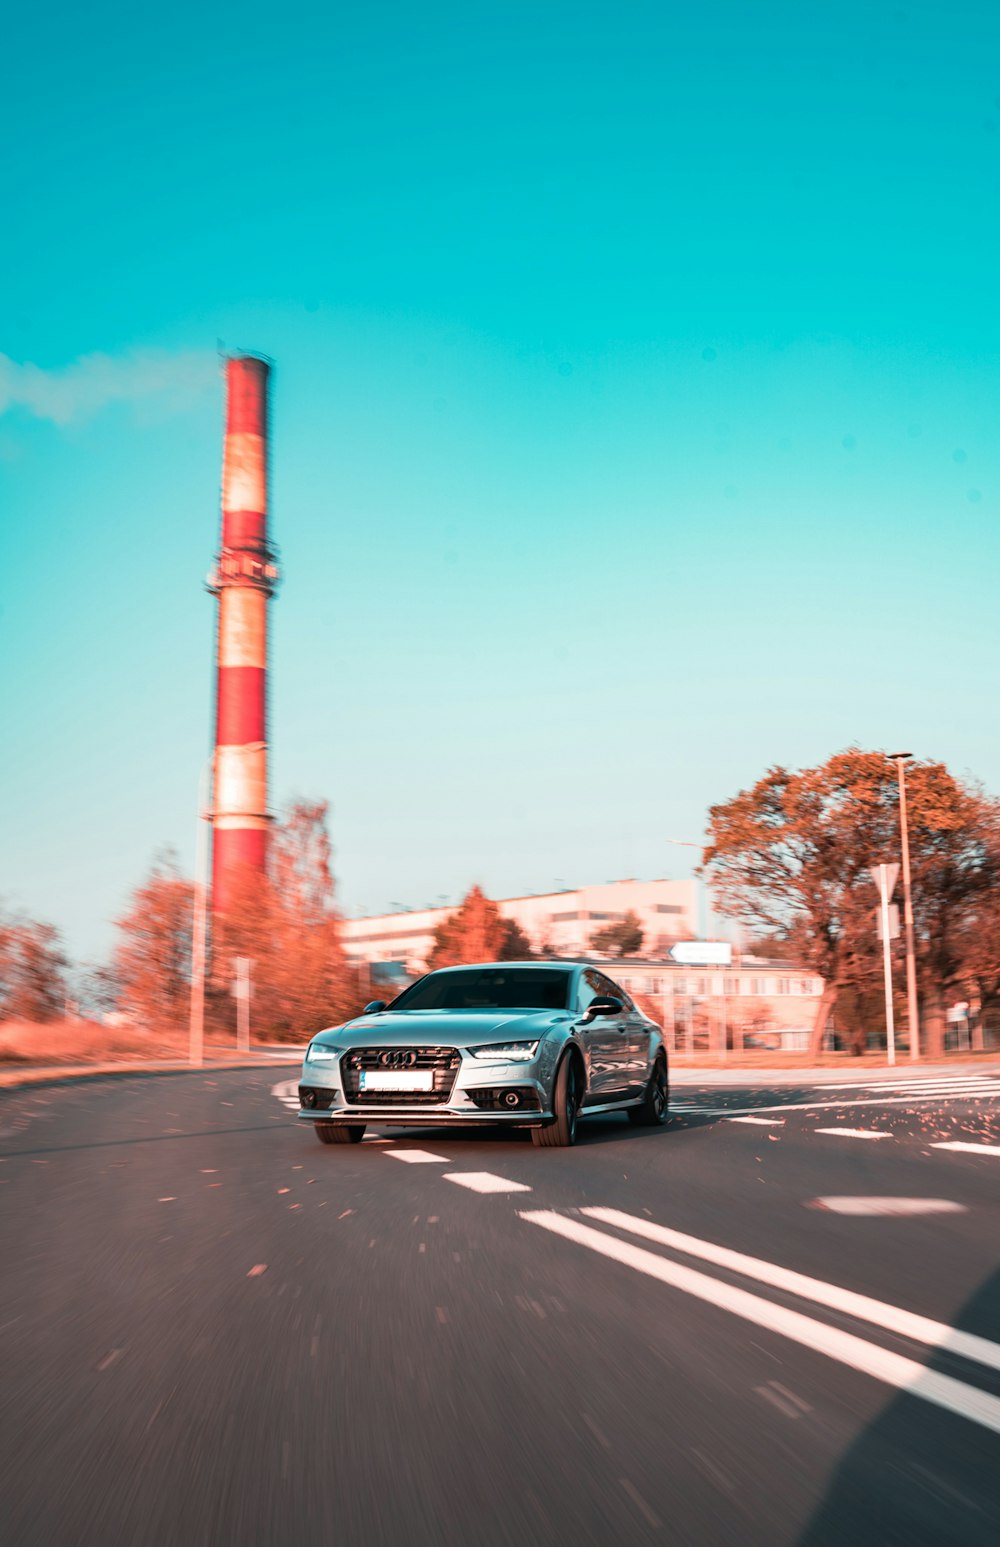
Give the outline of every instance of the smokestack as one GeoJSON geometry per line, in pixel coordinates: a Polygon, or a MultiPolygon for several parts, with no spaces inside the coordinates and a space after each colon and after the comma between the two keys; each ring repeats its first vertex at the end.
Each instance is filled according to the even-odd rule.
{"type": "Polygon", "coordinates": [[[268,362],[255,356],[241,355],[226,360],[227,410],[223,460],[221,549],[208,587],[218,598],[212,905],[216,913],[225,912],[232,902],[236,881],[247,870],[262,872],[266,866],[268,829],[267,726],[267,611],[278,582],[276,555],[269,546],[267,524],[268,464],[268,362]]]}

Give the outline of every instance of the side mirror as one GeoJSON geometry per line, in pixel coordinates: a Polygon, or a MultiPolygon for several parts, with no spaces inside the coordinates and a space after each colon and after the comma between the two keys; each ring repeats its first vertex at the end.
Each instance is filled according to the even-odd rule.
{"type": "Polygon", "coordinates": [[[363,1014],[374,1014],[383,1010],[386,1006],[386,1002],[381,1000],[374,1000],[367,1004],[362,1011],[363,1014]]]}
{"type": "Polygon", "coordinates": [[[588,1022],[598,1017],[614,1016],[622,1013],[624,1006],[623,1001],[615,997],[609,996],[598,996],[593,999],[587,1007],[583,1019],[588,1022]]]}

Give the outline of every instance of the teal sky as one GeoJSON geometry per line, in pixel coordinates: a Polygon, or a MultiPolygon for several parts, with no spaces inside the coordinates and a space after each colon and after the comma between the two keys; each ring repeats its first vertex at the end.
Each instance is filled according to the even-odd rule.
{"type": "Polygon", "coordinates": [[[496,895],[623,877],[688,873],[688,854],[663,840],[700,837],[707,810],[777,762],[810,764],[853,742],[934,756],[1000,790],[996,598],[1000,499],[1000,127],[1000,10],[984,4],[526,6],[196,7],[182,0],[167,13],[99,3],[20,12],[7,22],[0,304],[0,504],[5,556],[0,622],[5,718],[0,894],[63,928],[73,953],[99,957],[111,944],[111,922],[163,844],[193,864],[196,788],[210,738],[212,606],[201,585],[217,545],[222,400],[216,348],[261,350],[275,359],[272,498],[286,581],[272,612],[272,795],[328,796],[342,905],[351,911],[456,898],[475,879],[496,895]]]}

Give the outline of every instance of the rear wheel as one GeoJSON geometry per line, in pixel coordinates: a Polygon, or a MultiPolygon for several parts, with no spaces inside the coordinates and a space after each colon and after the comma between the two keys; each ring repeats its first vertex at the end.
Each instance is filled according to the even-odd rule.
{"type": "Polygon", "coordinates": [[[667,1122],[669,1117],[669,1080],[666,1060],[660,1053],[655,1060],[644,1094],[642,1102],[637,1106],[628,1109],[628,1117],[633,1124],[639,1126],[660,1126],[667,1122]]]}
{"type": "Polygon", "coordinates": [[[365,1125],[349,1125],[325,1123],[315,1123],[314,1128],[318,1140],[324,1145],[337,1144],[356,1143],[360,1142],[365,1132],[365,1125]]]}
{"type": "Polygon", "coordinates": [[[563,1060],[556,1074],[553,1103],[556,1119],[550,1126],[530,1129],[533,1145],[542,1147],[569,1146],[575,1143],[580,1094],[580,1080],[575,1056],[567,1055],[563,1060]]]}

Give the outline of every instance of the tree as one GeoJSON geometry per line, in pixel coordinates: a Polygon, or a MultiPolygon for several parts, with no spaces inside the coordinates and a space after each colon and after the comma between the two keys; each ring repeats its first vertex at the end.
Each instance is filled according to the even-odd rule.
{"type": "Polygon", "coordinates": [[[635,955],[642,949],[644,934],[639,918],[633,911],[629,909],[621,919],[613,922],[594,932],[591,938],[591,945],[599,951],[611,953],[620,958],[629,955],[635,955]]]}
{"type": "Polygon", "coordinates": [[[68,965],[58,931],[50,924],[15,915],[0,914],[0,1018],[45,1022],[53,1020],[64,1013],[67,989],[66,976],[68,965]]]}
{"type": "MultiPolygon", "coordinates": [[[[813,1033],[812,1050],[818,1052],[837,996],[848,987],[862,992],[878,980],[880,948],[875,935],[876,892],[868,872],[871,866],[900,853],[897,772],[885,755],[851,748],[817,767],[796,772],[775,766],[751,788],[710,810],[710,839],[703,862],[714,867],[716,906],[754,930],[783,941],[826,982],[813,1033]]],[[[978,792],[961,785],[940,762],[912,764],[907,773],[912,889],[921,993],[927,1010],[928,1044],[933,1055],[943,1049],[943,990],[962,969],[962,925],[990,888],[988,832],[997,807],[978,792]]]]}
{"type": "Polygon", "coordinates": [[[118,984],[118,1006],[130,1019],[151,1030],[180,1029],[189,1016],[193,885],[180,875],[175,854],[168,850],[155,858],[148,878],[134,891],[128,911],[116,922],[120,933],[114,956],[113,972],[118,984]]]}
{"type": "Polygon", "coordinates": [[[496,903],[487,898],[479,886],[475,884],[467,894],[460,907],[434,928],[434,944],[427,962],[430,969],[466,963],[524,959],[531,956],[530,943],[516,921],[503,918],[496,903]]]}
{"type": "Polygon", "coordinates": [[[502,918],[502,942],[498,960],[505,961],[522,961],[531,959],[534,955],[529,939],[515,919],[502,918]]]}
{"type": "Polygon", "coordinates": [[[226,915],[215,920],[213,946],[212,1017],[216,1025],[231,1030],[235,1013],[231,990],[236,956],[253,960],[252,1023],[272,1037],[301,1040],[360,1009],[360,988],[357,974],[347,966],[342,946],[331,864],[331,846],[327,827],[328,803],[295,800],[272,831],[266,875],[248,869],[234,881],[232,904],[226,915]]]}

